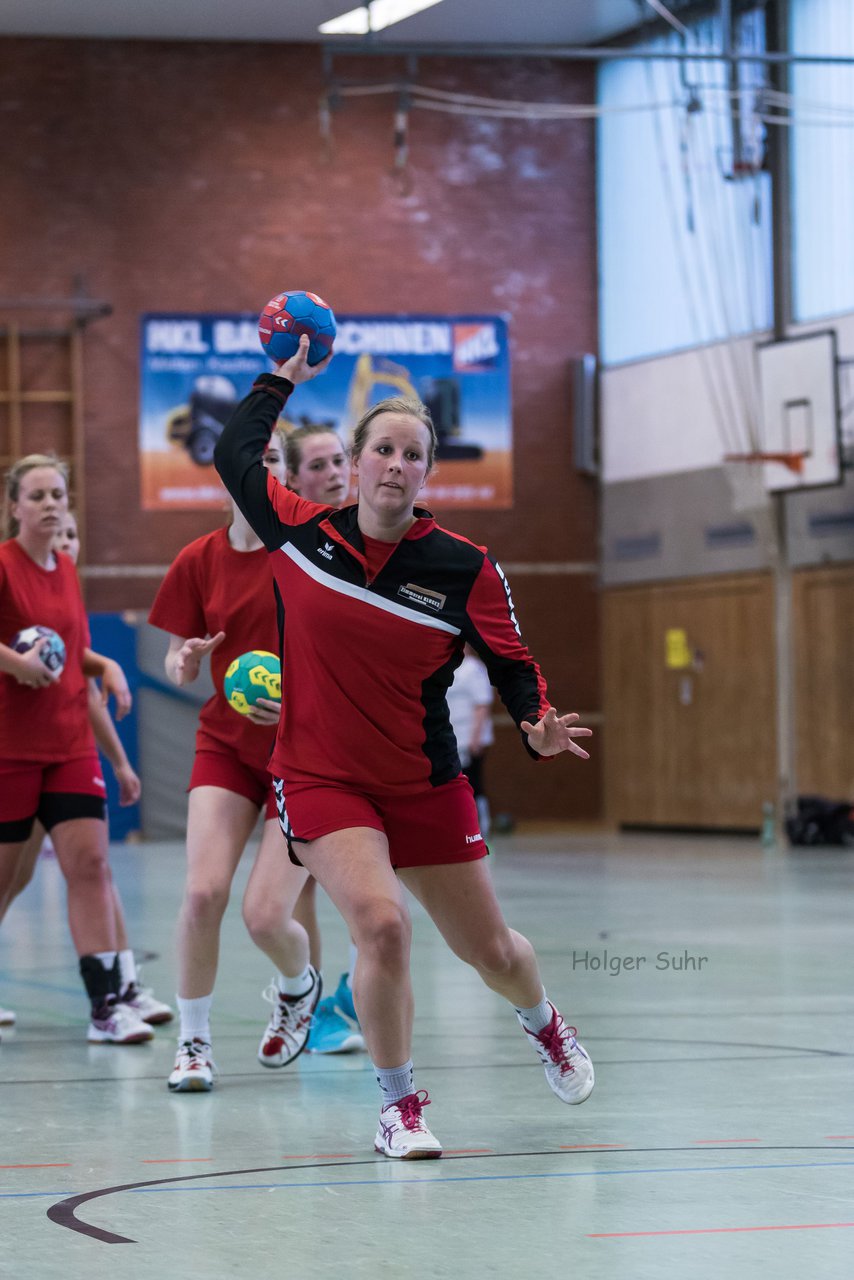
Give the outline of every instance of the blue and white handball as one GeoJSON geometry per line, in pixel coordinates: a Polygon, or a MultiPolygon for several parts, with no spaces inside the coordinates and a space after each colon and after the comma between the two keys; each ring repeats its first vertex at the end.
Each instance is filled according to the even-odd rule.
{"type": "Polygon", "coordinates": [[[42,645],[39,655],[44,666],[52,673],[59,677],[64,669],[66,658],[66,650],[64,642],[54,630],[45,626],[35,625],[24,629],[17,633],[9,646],[18,653],[28,653],[38,642],[46,639],[47,643],[42,645]]]}

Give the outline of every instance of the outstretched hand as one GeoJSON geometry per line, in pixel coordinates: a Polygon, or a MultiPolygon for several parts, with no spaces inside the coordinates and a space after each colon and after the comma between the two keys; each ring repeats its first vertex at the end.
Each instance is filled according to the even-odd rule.
{"type": "Polygon", "coordinates": [[[302,334],[299,340],[299,347],[296,353],[287,360],[276,366],[273,372],[276,376],[287,378],[295,385],[309,381],[326,370],[332,358],[333,352],[329,353],[323,360],[314,365],[308,365],[308,357],[310,342],[308,334],[302,334]]]}
{"type": "Polygon", "coordinates": [[[584,759],[589,759],[589,753],[574,742],[574,738],[592,736],[592,729],[575,726],[579,718],[578,713],[570,713],[559,717],[554,707],[549,707],[546,713],[536,724],[526,721],[521,723],[522,730],[527,734],[530,747],[541,756],[553,756],[567,750],[584,759]]]}
{"type": "Polygon", "coordinates": [[[179,686],[193,682],[197,678],[203,658],[219,646],[225,638],[225,633],[221,631],[214,636],[207,639],[195,638],[188,638],[175,655],[173,667],[174,682],[179,686]]]}

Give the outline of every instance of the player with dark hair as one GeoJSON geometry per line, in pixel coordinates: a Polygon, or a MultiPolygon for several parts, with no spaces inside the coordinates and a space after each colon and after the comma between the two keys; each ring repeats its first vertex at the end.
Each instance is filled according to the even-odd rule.
{"type": "Polygon", "coordinates": [[[413,1002],[409,963],[411,924],[401,884],[418,898],[452,949],[514,1006],[526,1037],[540,1056],[550,1086],[563,1102],[581,1103],[595,1084],[590,1059],[545,993],[532,944],[505,924],[489,875],[471,787],[462,775],[444,696],[467,640],[481,656],[530,755],[537,758],[567,751],[588,758],[575,739],[591,732],[550,706],[540,671],[522,642],[507,581],[487,551],[440,527],[414,502],[432,467],[436,442],[428,412],[417,400],[386,399],[365,412],[355,432],[352,460],[359,487],[358,504],[339,511],[301,499],[263,470],[262,459],[270,432],[293,388],[326,368],[307,364],[308,339],[303,337],[298,354],[260,378],[226,425],[214,461],[232,496],[270,554],[277,591],[288,604],[282,622],[284,705],[270,767],[291,855],[309,869],[342,913],[357,947],[355,1005],[384,1100],[374,1147],[393,1158],[438,1157],[442,1147],[423,1121],[428,1094],[415,1089],[411,1056],[413,1002]]]}

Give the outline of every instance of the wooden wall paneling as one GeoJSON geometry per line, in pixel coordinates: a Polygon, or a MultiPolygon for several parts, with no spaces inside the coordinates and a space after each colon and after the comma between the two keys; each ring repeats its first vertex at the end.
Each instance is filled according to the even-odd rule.
{"type": "Polygon", "coordinates": [[[796,775],[799,793],[854,800],[854,565],[844,564],[800,571],[793,577],[795,656],[796,775]]]}
{"type": "Polygon", "coordinates": [[[608,746],[606,777],[609,817],[622,824],[703,827],[759,827],[763,803],[774,798],[775,760],[775,695],[772,582],[767,575],[740,575],[609,591],[605,601],[605,710],[608,746]],[[691,668],[669,670],[665,660],[667,631],[683,630],[694,658],[691,668]]]}

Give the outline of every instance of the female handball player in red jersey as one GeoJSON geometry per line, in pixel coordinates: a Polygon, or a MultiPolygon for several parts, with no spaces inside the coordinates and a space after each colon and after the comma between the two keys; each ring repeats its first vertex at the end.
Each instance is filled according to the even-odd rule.
{"type": "Polygon", "coordinates": [[[53,542],[68,509],[67,475],[63,464],[49,455],[30,455],[15,463],[6,477],[8,539],[0,545],[0,918],[18,878],[18,863],[37,818],[50,834],[67,886],[69,922],[91,1008],[89,1041],[125,1044],[151,1039],[152,1031],[131,1006],[121,1001],[120,972],[108,851],[105,787],[89,717],[89,677],[100,677],[103,696],[114,693],[119,718],[130,709],[130,695],[119,665],[90,651],[88,622],[74,566],[69,558],[54,551],[53,542]],[[48,670],[39,657],[44,641],[22,655],[10,647],[15,634],[35,624],[53,628],[66,644],[66,664],[60,676],[48,670]]]}
{"type": "MultiPolygon", "coordinates": [[[[120,993],[122,1003],[130,1005],[144,1021],[153,1026],[172,1021],[173,1013],[169,1006],[156,998],[152,990],[141,986],[141,971],[137,969],[133,951],[129,945],[125,917],[117,885],[113,882],[112,889],[119,963],[120,993]]],[[[110,764],[119,788],[119,802],[122,807],[137,804],[141,794],[140,779],[132,767],[96,681],[89,679],[89,717],[98,747],[110,764]]],[[[34,873],[36,861],[44,840],[45,830],[37,820],[30,837],[18,861],[17,879],[10,893],[10,903],[26,888],[34,873]]],[[[63,518],[53,542],[53,550],[68,556],[76,566],[80,552],[80,537],[75,514],[69,510],[63,518]]],[[[10,1015],[7,1021],[14,1021],[14,1015],[10,1015]]],[[[0,1009],[0,1024],[4,1012],[0,1009]]]]}
{"type": "MultiPolygon", "coordinates": [[[[308,937],[292,911],[308,874],[290,863],[279,826],[267,762],[279,717],[279,703],[260,698],[253,713],[242,716],[229,706],[222,692],[223,677],[233,659],[250,650],[278,651],[276,607],[268,555],[237,506],[233,504],[231,524],[190,543],[177,557],[163,581],[150,614],[150,622],[171,634],[165,665],[168,678],[179,687],[197,679],[203,657],[209,653],[215,692],[202,708],[189,789],[186,886],[179,921],[179,1014],[181,1022],[177,1056],[167,1084],[174,1091],[208,1091],[213,1082],[210,1018],[219,951],[220,928],[237,865],[263,807],[266,824],[243,900],[243,916],[252,938],[274,964],[278,975],[265,995],[274,1008],[258,1050],[259,1061],[269,1067],[283,1067],[303,1050],[321,990],[320,977],[309,961],[308,937]]],[[[312,450],[318,461],[312,473],[317,494],[334,507],[346,498],[350,470],[338,437],[327,429],[312,450]]],[[[258,461],[284,486],[287,468],[284,433],[278,431],[268,436],[258,461]]]]}
{"type": "Polygon", "coordinates": [[[388,399],[366,411],[355,431],[351,460],[359,485],[359,503],[339,511],[298,498],[264,469],[262,459],[272,428],[294,386],[318,374],[329,360],[309,368],[306,336],[297,355],[261,377],[234,413],[217,445],[214,460],[227,488],[268,551],[279,595],[288,603],[282,622],[284,705],[270,762],[282,825],[291,851],[311,872],[341,912],[356,944],[355,1005],[384,1099],[374,1148],[393,1158],[439,1157],[443,1148],[424,1123],[427,1092],[415,1089],[411,1056],[413,1002],[409,964],[411,922],[400,882],[420,901],[452,949],[475,968],[487,985],[510,1001],[556,1095],[566,1103],[583,1103],[595,1084],[591,1060],[544,992],[533,947],[504,921],[491,881],[471,787],[462,775],[444,696],[468,640],[481,658],[534,759],[569,751],[588,757],[573,739],[591,733],[549,705],[542,675],[521,640],[508,585],[486,550],[442,528],[414,502],[433,464],[436,439],[428,411],[417,400],[388,399]]]}

